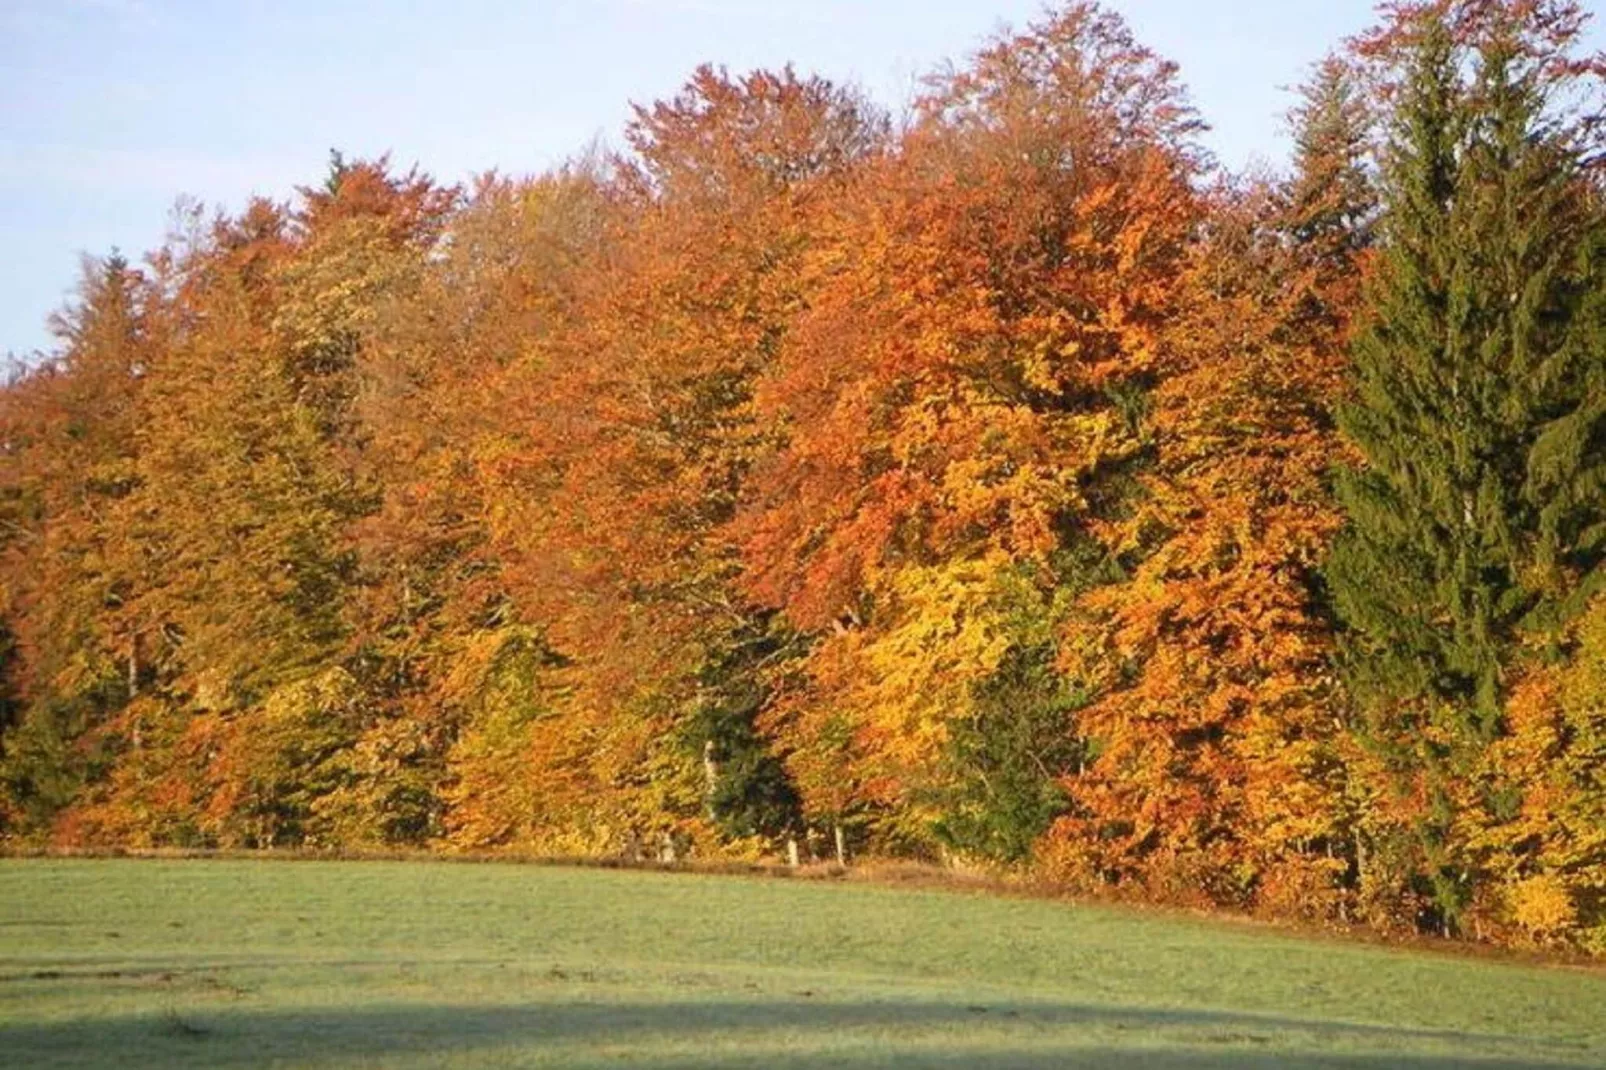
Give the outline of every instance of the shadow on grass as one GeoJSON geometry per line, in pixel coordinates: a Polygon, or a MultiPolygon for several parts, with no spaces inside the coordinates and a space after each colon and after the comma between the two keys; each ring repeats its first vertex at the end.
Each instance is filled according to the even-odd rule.
{"type": "Polygon", "coordinates": [[[21,1066],[337,1066],[352,1062],[390,1066],[415,1059],[421,1064],[594,1066],[627,1062],[636,1067],[751,1066],[860,1069],[885,1065],[991,1069],[1045,1067],[1195,1070],[1319,1067],[1366,1070],[1401,1067],[1435,1070],[1472,1066],[1493,1070],[1534,1070],[1598,1053],[1551,1044],[1526,1056],[1519,1039],[1211,1012],[1039,1003],[993,1005],[902,1001],[850,1003],[818,1001],[801,992],[795,999],[746,1002],[544,1002],[521,1006],[378,1005],[336,1010],[261,1010],[211,1007],[49,1024],[0,1025],[0,1062],[21,1066]]]}

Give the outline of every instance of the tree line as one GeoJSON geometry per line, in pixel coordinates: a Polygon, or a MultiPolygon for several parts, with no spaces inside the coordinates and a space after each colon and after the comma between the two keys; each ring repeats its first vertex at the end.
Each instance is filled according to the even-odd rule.
{"type": "Polygon", "coordinates": [[[178,212],[169,241],[137,265],[117,255],[88,262],[52,355],[16,369],[0,397],[0,834],[14,843],[473,850],[722,857],[884,855],[1014,871],[1075,891],[1606,953],[1606,218],[1600,61],[1581,48],[1585,17],[1573,0],[1404,0],[1315,68],[1291,115],[1294,151],[1287,173],[1229,174],[1210,158],[1177,71],[1096,4],[1074,2],[936,72],[897,118],[851,88],[794,71],[698,70],[674,98],[636,108],[619,151],[594,150],[534,178],[488,174],[463,187],[336,153],[324,184],[232,213],[178,212]]]}

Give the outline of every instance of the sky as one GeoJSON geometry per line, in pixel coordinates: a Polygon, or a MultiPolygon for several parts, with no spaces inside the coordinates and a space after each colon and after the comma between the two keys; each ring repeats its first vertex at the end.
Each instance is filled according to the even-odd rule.
{"type": "MultiPolygon", "coordinates": [[[[553,166],[597,139],[617,143],[631,104],[668,97],[705,61],[739,70],[785,65],[857,84],[894,110],[908,99],[920,76],[947,59],[960,60],[1000,29],[1041,16],[1039,0],[199,0],[0,0],[0,236],[0,352],[24,357],[51,344],[46,318],[72,294],[82,254],[103,255],[115,247],[133,259],[160,244],[180,195],[236,210],[254,193],[282,199],[323,177],[332,147],[351,157],[385,154],[450,182],[492,169],[519,175],[553,166]]],[[[1280,163],[1287,153],[1282,121],[1293,87],[1326,51],[1370,22],[1371,0],[1111,0],[1145,44],[1176,62],[1211,130],[1207,142],[1225,164],[1280,163]]]]}

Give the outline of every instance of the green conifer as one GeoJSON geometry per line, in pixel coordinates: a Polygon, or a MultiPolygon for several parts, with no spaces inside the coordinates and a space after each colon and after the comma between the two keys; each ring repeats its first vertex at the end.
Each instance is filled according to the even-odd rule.
{"type": "Polygon", "coordinates": [[[1369,294],[1369,316],[1353,347],[1354,400],[1340,410],[1340,426],[1366,463],[1341,475],[1337,491],[1350,521],[1329,562],[1328,579],[1346,634],[1351,683],[1368,717],[1367,734],[1436,787],[1422,842],[1442,920],[1450,923],[1469,893],[1469,880],[1446,836],[1454,819],[1443,786],[1501,732],[1502,685],[1507,670],[1538,626],[1573,613],[1595,583],[1606,500],[1603,483],[1600,299],[1600,215],[1591,210],[1586,172],[1588,125],[1563,111],[1581,87],[1563,57],[1576,32],[1550,20],[1544,5],[1428,5],[1410,12],[1401,26],[1391,139],[1382,168],[1381,258],[1369,294]]]}
{"type": "Polygon", "coordinates": [[[1345,59],[1334,54],[1316,66],[1309,81],[1299,89],[1300,100],[1289,115],[1293,144],[1293,173],[1284,191],[1283,230],[1321,266],[1332,271],[1353,271],[1355,258],[1371,244],[1377,208],[1376,182],[1369,165],[1371,112],[1355,71],[1345,59]]]}
{"type": "Polygon", "coordinates": [[[1424,19],[1413,43],[1385,168],[1382,261],[1369,297],[1373,314],[1353,347],[1355,398],[1340,413],[1341,426],[1367,463],[1341,477],[1338,490],[1351,522],[1328,568],[1340,614],[1352,632],[1367,693],[1395,698],[1437,697],[1459,728],[1485,739],[1497,733],[1501,667],[1523,624],[1563,613],[1594,573],[1602,518],[1599,384],[1602,355],[1597,343],[1599,217],[1589,211],[1580,130],[1555,114],[1564,84],[1513,17],[1485,30],[1470,48],[1457,42],[1443,19],[1424,19]]]}

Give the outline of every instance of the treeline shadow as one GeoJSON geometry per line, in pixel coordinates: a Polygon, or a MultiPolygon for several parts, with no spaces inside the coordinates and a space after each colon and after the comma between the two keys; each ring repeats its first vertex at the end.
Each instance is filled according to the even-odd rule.
{"type": "Polygon", "coordinates": [[[54,1023],[6,1025],[0,1015],[0,1067],[182,1066],[209,1067],[388,1065],[414,1057],[425,1064],[455,1057],[466,1065],[533,1061],[575,1067],[615,1065],[626,1047],[631,1066],[648,1068],[746,1066],[859,1070],[875,1066],[958,1068],[1083,1068],[1207,1070],[1321,1067],[1348,1070],[1483,1068],[1487,1070],[1538,1070],[1605,1054],[1597,1050],[1552,1045],[1520,1057],[1520,1038],[1381,1027],[1206,1011],[1118,1008],[1056,1003],[826,1002],[800,992],[794,998],[751,1002],[559,1002],[520,1006],[384,1005],[318,1010],[210,1006],[54,1023]],[[1411,1051],[1411,1047],[1451,1047],[1451,1053],[1411,1051]],[[809,1051],[810,1036],[821,1037],[820,1051],[809,1051]],[[850,1044],[824,1044],[846,1034],[850,1044]]]}

